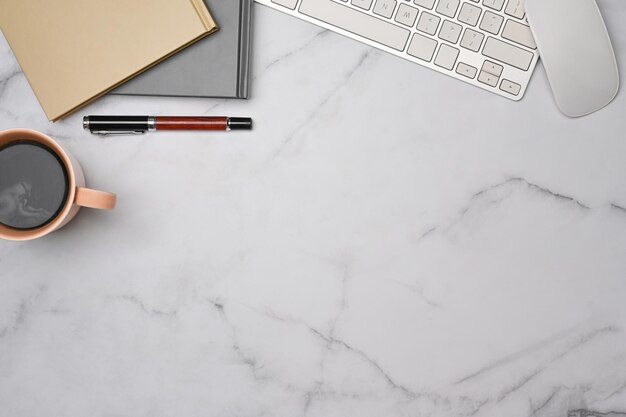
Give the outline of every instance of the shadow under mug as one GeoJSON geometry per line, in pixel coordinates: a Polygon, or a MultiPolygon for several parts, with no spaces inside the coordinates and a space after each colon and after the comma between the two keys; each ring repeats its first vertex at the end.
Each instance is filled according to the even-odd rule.
{"type": "Polygon", "coordinates": [[[60,211],[52,221],[38,228],[32,229],[16,229],[0,224],[0,238],[17,241],[25,241],[42,237],[64,226],[73,219],[81,207],[85,207],[110,210],[114,208],[116,203],[116,194],[85,188],[85,178],[81,167],[76,159],[51,138],[44,134],[33,130],[25,129],[8,129],[0,132],[0,147],[15,141],[25,140],[34,141],[46,146],[55,153],[65,166],[68,178],[68,193],[60,211]]]}

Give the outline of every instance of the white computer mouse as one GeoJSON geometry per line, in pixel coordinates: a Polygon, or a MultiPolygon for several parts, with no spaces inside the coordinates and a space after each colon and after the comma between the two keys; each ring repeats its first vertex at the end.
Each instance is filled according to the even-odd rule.
{"type": "Polygon", "coordinates": [[[530,25],[557,104],[561,111],[569,117],[580,117],[599,110],[611,102],[619,90],[619,74],[616,59],[606,27],[595,0],[526,0],[526,13],[530,25]]]}

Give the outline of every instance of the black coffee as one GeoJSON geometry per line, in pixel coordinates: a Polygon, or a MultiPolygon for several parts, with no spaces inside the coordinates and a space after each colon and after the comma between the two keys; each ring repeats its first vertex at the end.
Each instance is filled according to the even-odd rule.
{"type": "Polygon", "coordinates": [[[68,195],[69,183],[66,168],[60,159],[50,148],[37,142],[26,140],[19,140],[0,147],[0,223],[6,226],[17,229],[31,229],[41,227],[52,221],[62,209],[68,195]]]}

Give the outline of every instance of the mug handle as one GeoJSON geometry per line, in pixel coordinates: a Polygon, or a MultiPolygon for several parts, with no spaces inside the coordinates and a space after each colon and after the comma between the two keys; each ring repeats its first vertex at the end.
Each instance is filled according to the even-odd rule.
{"type": "Polygon", "coordinates": [[[74,204],[83,207],[109,210],[114,208],[116,204],[116,194],[80,187],[76,187],[76,191],[74,200],[74,204]]]}

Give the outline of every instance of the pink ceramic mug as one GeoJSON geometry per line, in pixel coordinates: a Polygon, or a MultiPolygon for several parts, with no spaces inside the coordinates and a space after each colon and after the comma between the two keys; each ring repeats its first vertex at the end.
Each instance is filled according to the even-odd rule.
{"type": "Polygon", "coordinates": [[[46,235],[61,228],[74,218],[81,207],[87,207],[101,209],[114,209],[116,202],[115,194],[85,188],[85,178],[81,167],[76,159],[51,138],[37,131],[26,129],[8,129],[0,132],[0,148],[12,142],[24,140],[33,141],[41,144],[53,151],[63,164],[66,170],[68,179],[68,189],[67,196],[60,210],[54,219],[40,227],[32,229],[18,229],[6,226],[0,223],[0,238],[17,241],[32,240],[46,235]]]}

